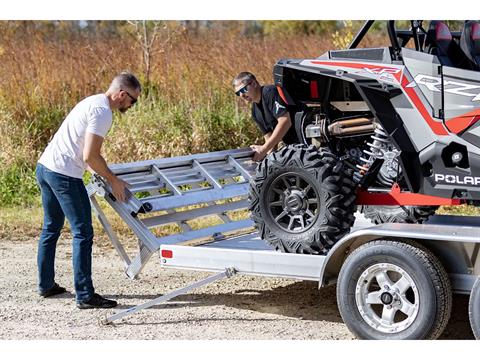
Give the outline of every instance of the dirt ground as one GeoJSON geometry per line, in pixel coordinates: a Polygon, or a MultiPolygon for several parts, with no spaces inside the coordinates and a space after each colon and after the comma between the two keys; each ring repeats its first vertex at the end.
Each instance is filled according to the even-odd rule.
{"type": "MultiPolygon", "coordinates": [[[[296,281],[243,276],[238,276],[208,285],[189,294],[182,295],[165,305],[159,305],[123,319],[112,325],[102,325],[99,320],[118,311],[144,302],[206,277],[207,273],[161,269],[158,258],[152,258],[143,271],[139,280],[130,280],[125,276],[120,259],[112,248],[94,246],[94,283],[97,293],[118,300],[119,306],[115,309],[78,310],[75,306],[72,283],[71,249],[69,236],[62,236],[57,251],[56,267],[57,271],[56,281],[70,291],[55,298],[43,299],[36,294],[36,238],[4,239],[0,241],[0,255],[2,270],[0,281],[0,339],[198,339],[240,339],[244,340],[263,339],[315,339],[320,340],[355,339],[342,321],[336,304],[335,287],[329,287],[319,290],[316,282],[296,281]]],[[[451,319],[441,339],[474,339],[468,321],[468,296],[455,296],[451,319]]]]}

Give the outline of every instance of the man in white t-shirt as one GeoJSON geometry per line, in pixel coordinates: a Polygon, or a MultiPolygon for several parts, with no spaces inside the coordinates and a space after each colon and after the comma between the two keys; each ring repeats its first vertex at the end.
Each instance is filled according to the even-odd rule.
{"type": "Polygon", "coordinates": [[[39,242],[37,259],[39,276],[38,293],[44,297],[50,297],[67,291],[55,282],[54,262],[57,242],[66,217],[70,224],[73,237],[73,261],[74,279],[77,307],[81,309],[92,308],[110,308],[118,305],[115,301],[106,299],[94,292],[91,271],[93,232],[90,202],[82,178],[87,168],[105,178],[111,186],[113,195],[120,201],[126,201],[125,190],[128,184],[113,174],[101,154],[101,149],[104,139],[112,124],[112,110],[126,111],[136,102],[141,90],[141,85],[134,75],[124,72],[114,78],[106,93],[90,96],[79,102],[67,116],[38,161],[36,172],[37,180],[40,187],[44,212],[44,222],[39,242]]]}

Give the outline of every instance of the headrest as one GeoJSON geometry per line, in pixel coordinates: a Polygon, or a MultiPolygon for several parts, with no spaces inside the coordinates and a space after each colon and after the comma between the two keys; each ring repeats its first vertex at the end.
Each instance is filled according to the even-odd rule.
{"type": "Polygon", "coordinates": [[[431,21],[429,28],[429,30],[434,30],[435,38],[436,41],[451,41],[452,39],[452,35],[450,31],[450,30],[446,24],[440,21],[431,21]]]}
{"type": "Polygon", "coordinates": [[[449,28],[444,22],[436,20],[431,20],[429,27],[428,25],[427,40],[428,43],[439,44],[446,44],[451,42],[453,38],[449,28]]]}
{"type": "Polygon", "coordinates": [[[475,21],[472,25],[471,34],[471,38],[473,41],[480,40],[480,23],[476,22],[475,21]]]}
{"type": "Polygon", "coordinates": [[[448,56],[449,50],[453,43],[454,42],[450,30],[446,24],[440,21],[434,20],[430,22],[427,34],[425,43],[427,52],[438,56],[441,63],[450,66],[451,62],[448,56]]]}
{"type": "Polygon", "coordinates": [[[469,59],[473,61],[477,66],[480,65],[480,60],[478,57],[480,54],[480,23],[477,21],[467,21],[464,26],[460,39],[460,45],[462,49],[469,59]]]}

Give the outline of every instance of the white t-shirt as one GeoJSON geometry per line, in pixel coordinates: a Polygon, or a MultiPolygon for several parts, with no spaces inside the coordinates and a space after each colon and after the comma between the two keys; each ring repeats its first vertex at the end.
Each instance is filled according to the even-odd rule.
{"type": "Polygon", "coordinates": [[[61,126],[52,139],[41,156],[38,162],[52,171],[65,175],[81,179],[87,167],[83,160],[83,152],[86,132],[105,137],[111,126],[112,122],[112,112],[110,108],[108,99],[105,94],[98,94],[86,98],[79,102],[66,117],[61,126]]]}

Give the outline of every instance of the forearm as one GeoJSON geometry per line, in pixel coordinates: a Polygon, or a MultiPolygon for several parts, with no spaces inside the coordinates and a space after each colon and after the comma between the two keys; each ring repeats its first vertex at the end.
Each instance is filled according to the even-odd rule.
{"type": "Polygon", "coordinates": [[[93,155],[85,160],[85,162],[91,170],[92,170],[96,173],[104,178],[110,183],[111,183],[116,176],[113,173],[108,167],[106,162],[104,158],[100,155],[99,154],[97,155],[93,155]]]}
{"type": "Polygon", "coordinates": [[[279,119],[278,123],[274,130],[268,138],[266,136],[266,140],[264,145],[263,146],[266,153],[269,153],[280,142],[288,131],[291,125],[290,119],[286,118],[282,118],[284,119],[279,119]]]}
{"type": "MultiPolygon", "coordinates": [[[[265,134],[264,137],[264,144],[267,143],[270,138],[271,138],[272,132],[265,134]]],[[[277,146],[274,146],[273,148],[268,151],[267,150],[267,154],[270,154],[271,152],[276,150],[277,148],[277,146]]]]}

